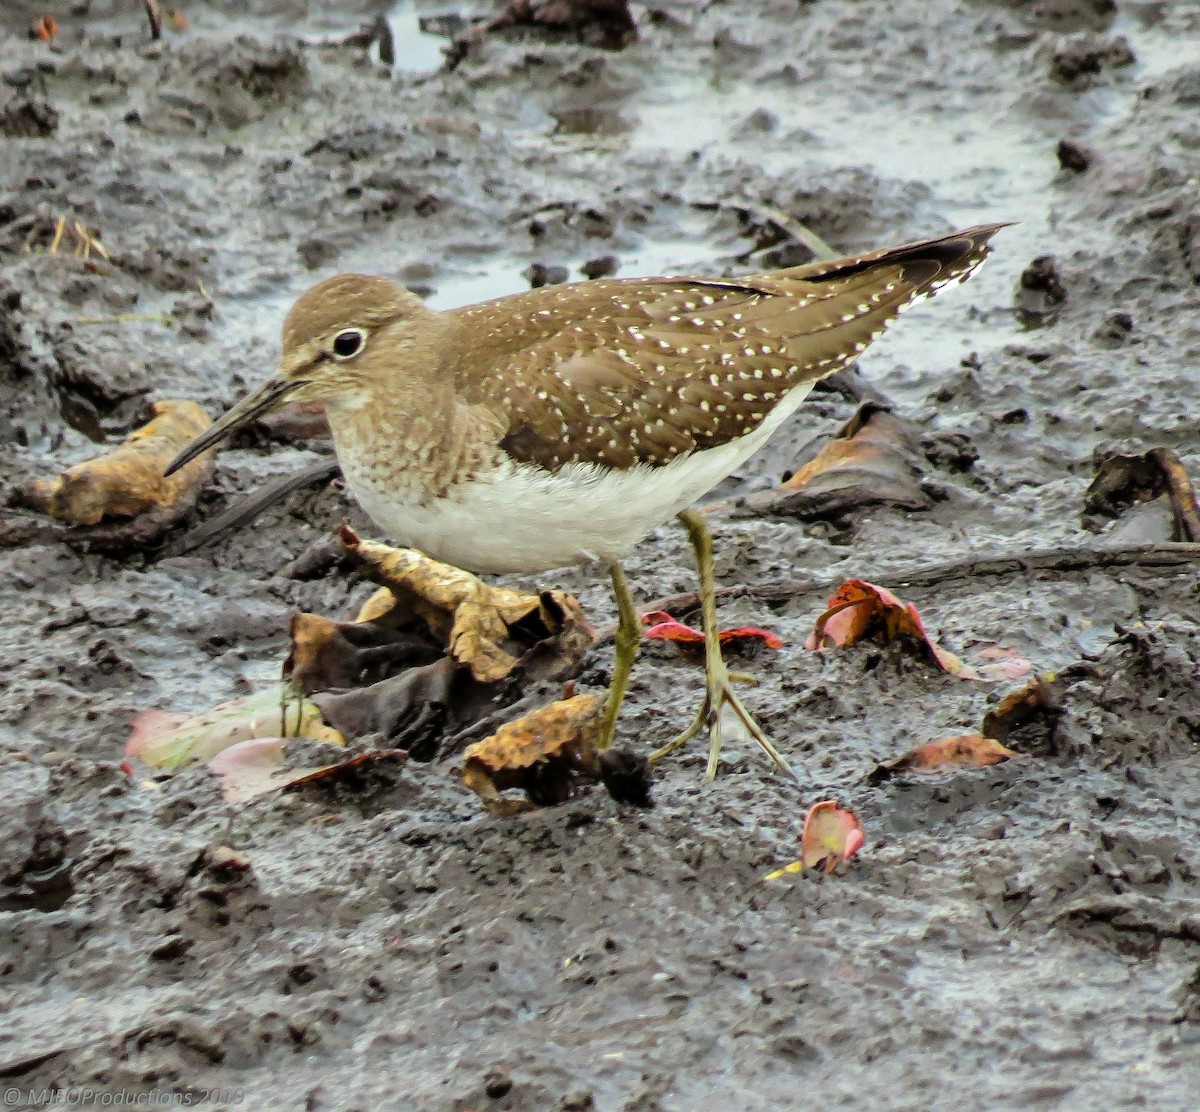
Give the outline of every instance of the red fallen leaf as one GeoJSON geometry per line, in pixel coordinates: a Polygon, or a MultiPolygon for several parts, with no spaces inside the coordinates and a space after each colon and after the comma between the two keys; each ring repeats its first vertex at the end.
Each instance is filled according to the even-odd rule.
{"type": "Polygon", "coordinates": [[[877,632],[882,634],[884,640],[911,639],[921,644],[943,671],[960,678],[987,682],[1011,674],[1020,676],[1033,667],[1010,650],[993,647],[984,648],[978,655],[984,659],[1004,658],[1007,663],[999,665],[990,664],[977,668],[967,664],[957,655],[941,646],[927,633],[918,610],[912,603],[906,603],[887,589],[859,579],[849,579],[843,583],[829,600],[828,608],[819,618],[805,644],[806,649],[821,651],[830,646],[844,647],[877,632]]]}
{"type": "Polygon", "coordinates": [[[34,25],[34,31],[37,37],[44,41],[50,41],[58,34],[58,25],[56,19],[50,16],[44,16],[34,25]]]}
{"type": "Polygon", "coordinates": [[[879,763],[867,779],[876,784],[902,771],[930,771],[948,767],[983,767],[1025,756],[1002,745],[999,741],[975,733],[950,737],[921,746],[899,757],[879,763]]]}
{"type": "Polygon", "coordinates": [[[802,834],[801,859],[767,875],[766,880],[778,879],[787,873],[798,872],[811,868],[822,868],[825,873],[832,873],[837,865],[856,855],[865,844],[865,835],[861,822],[853,812],[840,806],[836,801],[826,800],[813,805],[806,816],[802,834]]]}
{"type": "MultiPolygon", "coordinates": [[[[687,646],[704,644],[703,632],[678,621],[665,611],[655,611],[644,614],[642,620],[647,627],[643,636],[649,639],[663,639],[687,646]]],[[[721,644],[735,650],[759,644],[774,650],[782,649],[783,641],[777,635],[757,627],[738,627],[720,631],[718,636],[721,644]]]]}

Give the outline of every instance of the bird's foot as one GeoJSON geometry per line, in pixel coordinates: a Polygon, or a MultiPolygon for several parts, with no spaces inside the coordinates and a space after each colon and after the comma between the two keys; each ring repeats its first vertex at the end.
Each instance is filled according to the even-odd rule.
{"type": "Polygon", "coordinates": [[[719,657],[716,663],[706,668],[706,694],[699,710],[686,730],[670,742],[650,754],[650,762],[656,763],[685,745],[707,725],[710,743],[706,779],[713,780],[716,776],[722,744],[722,716],[725,706],[729,706],[750,736],[763,750],[775,766],[795,778],[795,774],[786,760],[778,751],[733,689],[732,681],[755,683],[754,678],[743,673],[731,673],[719,657]]]}

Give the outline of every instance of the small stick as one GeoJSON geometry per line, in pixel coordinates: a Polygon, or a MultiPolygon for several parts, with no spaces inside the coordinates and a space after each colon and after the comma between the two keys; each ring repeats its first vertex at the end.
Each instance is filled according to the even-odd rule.
{"type": "Polygon", "coordinates": [[[802,243],[812,251],[815,260],[820,261],[836,258],[840,254],[807,226],[775,207],[761,202],[747,203],[739,203],[733,206],[744,208],[776,225],[779,229],[792,239],[802,243]]]}
{"type": "Polygon", "coordinates": [[[144,313],[127,313],[108,316],[86,317],[74,318],[70,322],[73,326],[84,325],[97,325],[141,322],[150,323],[160,323],[168,325],[173,324],[173,318],[165,315],[144,313]]]}
{"type": "Polygon", "coordinates": [[[1189,542],[1200,542],[1200,511],[1193,486],[1177,454],[1169,449],[1160,447],[1151,450],[1150,455],[1159,465],[1167,479],[1169,497],[1181,531],[1189,542]]]}
{"type": "MultiPolygon", "coordinates": [[[[893,571],[883,570],[878,577],[894,587],[929,586],[954,580],[1056,571],[1075,571],[1096,568],[1140,567],[1145,568],[1174,568],[1200,561],[1200,543],[1164,542],[1111,547],[1049,548],[992,557],[969,556],[963,559],[893,571]]],[[[824,594],[840,584],[847,576],[840,576],[835,580],[827,577],[800,582],[780,582],[755,586],[741,584],[717,588],[714,595],[721,598],[750,597],[766,603],[778,603],[810,594],[824,594]]],[[[662,609],[678,615],[699,607],[700,597],[696,590],[655,599],[638,609],[642,614],[662,609]]],[[[597,631],[595,644],[602,644],[612,639],[617,628],[614,623],[597,631]]]]}
{"type": "Polygon", "coordinates": [[[162,19],[157,0],[144,0],[144,6],[149,20],[152,39],[154,41],[160,41],[162,34],[162,19]]]}

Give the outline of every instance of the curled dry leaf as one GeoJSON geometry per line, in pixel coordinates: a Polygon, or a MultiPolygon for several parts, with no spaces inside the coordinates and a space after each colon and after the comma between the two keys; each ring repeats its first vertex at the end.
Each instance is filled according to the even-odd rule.
{"type": "Polygon", "coordinates": [[[340,745],[344,740],[339,732],[325,724],[319,709],[309,701],[292,697],[285,687],[275,687],[220,705],[201,715],[187,716],[152,709],[137,716],[132,723],[133,731],[125,746],[125,756],[137,758],[149,767],[170,772],[189,764],[208,761],[233,745],[252,739],[288,737],[304,737],[340,745]]]}
{"type": "Polygon", "coordinates": [[[271,791],[337,778],[364,771],[367,767],[386,761],[401,761],[408,755],[402,750],[372,750],[324,765],[300,768],[286,766],[286,747],[295,739],[275,737],[247,740],[225,749],[210,761],[209,767],[220,782],[223,796],[228,802],[239,803],[271,791]]]}
{"type": "Polygon", "coordinates": [[[33,25],[33,34],[38,38],[44,41],[49,41],[56,37],[58,33],[58,24],[56,18],[49,16],[43,16],[33,25]]]}
{"type": "MultiPolygon", "coordinates": [[[[644,636],[649,639],[667,640],[675,643],[682,649],[703,649],[705,639],[703,632],[676,620],[667,611],[653,611],[643,615],[642,621],[646,628],[644,636]]],[[[775,650],[782,648],[784,642],[777,635],[756,627],[739,627],[719,631],[720,644],[733,651],[742,651],[760,646],[775,650]]]]}
{"type": "Polygon", "coordinates": [[[1042,754],[1054,751],[1054,735],[1063,710],[1060,694],[1061,682],[1054,673],[1046,673],[1035,677],[1028,683],[1007,695],[984,716],[981,731],[984,737],[1004,743],[1017,736],[1023,748],[1032,752],[1042,754]]]}
{"type": "Polygon", "coordinates": [[[562,591],[544,591],[537,595],[489,585],[467,572],[433,560],[416,550],[394,548],[358,537],[346,527],[340,534],[346,551],[360,560],[369,576],[392,592],[393,602],[389,608],[384,597],[374,601],[373,621],[385,621],[394,609],[396,625],[418,619],[455,661],[467,666],[476,680],[485,684],[507,678],[519,666],[539,657],[546,675],[575,661],[593,642],[593,633],[576,599],[562,591]]]}
{"type": "Polygon", "coordinates": [[[901,756],[880,763],[867,778],[873,783],[879,783],[903,771],[929,772],[949,767],[985,767],[1025,755],[1007,748],[998,741],[978,734],[967,734],[947,738],[921,746],[901,756]]]}
{"type": "Polygon", "coordinates": [[[1146,534],[1148,521],[1145,515],[1120,532],[1119,539],[1125,542],[1162,540],[1200,542],[1200,508],[1193,485],[1177,453],[1162,446],[1139,455],[1110,455],[1097,464],[1095,476],[1085,496],[1085,516],[1109,518],[1120,516],[1132,507],[1136,508],[1165,499],[1171,509],[1167,519],[1173,519],[1173,528],[1164,528],[1163,534],[1146,534]]]}
{"type": "Polygon", "coordinates": [[[463,780],[493,814],[506,816],[548,804],[562,802],[570,796],[573,781],[582,775],[595,779],[599,774],[595,745],[602,701],[597,695],[583,694],[545,706],[515,721],[505,724],[494,735],[468,747],[464,754],[463,780]],[[527,800],[508,800],[500,793],[513,788],[524,790],[527,800]]]}
{"type": "Polygon", "coordinates": [[[925,466],[920,451],[920,433],[915,425],[868,401],[819,453],[777,488],[748,495],[741,503],[741,512],[783,514],[805,518],[826,518],[882,503],[913,511],[930,510],[934,501],[919,483],[925,466]]]}
{"type": "Polygon", "coordinates": [[[981,661],[978,667],[967,664],[954,653],[942,647],[927,633],[918,610],[913,604],[904,602],[888,589],[857,579],[849,579],[843,583],[829,600],[828,608],[818,619],[804,646],[809,650],[824,651],[828,646],[844,647],[868,637],[878,637],[884,640],[903,640],[916,644],[946,672],[963,679],[986,681],[1025,674],[1033,666],[1010,650],[988,645],[977,651],[981,661]]]}
{"type": "Polygon", "coordinates": [[[833,872],[837,865],[851,858],[861,850],[865,843],[865,834],[861,822],[853,812],[840,806],[836,801],[826,800],[813,805],[806,816],[802,833],[801,859],[767,875],[766,880],[778,879],[788,873],[800,872],[806,869],[821,868],[827,874],[833,872]]]}
{"type": "Polygon", "coordinates": [[[173,508],[201,482],[211,468],[211,451],[204,454],[167,479],[162,473],[178,452],[212,424],[209,417],[197,403],[185,400],[168,400],[155,403],[153,420],[131,433],[119,447],[107,454],[75,466],[53,480],[34,480],[23,494],[26,503],[70,525],[93,526],[107,518],[134,518],[149,511],[173,508]]]}

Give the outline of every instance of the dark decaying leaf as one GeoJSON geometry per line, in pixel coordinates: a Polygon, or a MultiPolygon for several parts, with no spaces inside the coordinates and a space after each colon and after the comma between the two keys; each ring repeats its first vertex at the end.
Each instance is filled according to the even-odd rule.
{"type": "Polygon", "coordinates": [[[343,622],[313,614],[301,613],[293,616],[290,630],[291,648],[282,673],[304,694],[355,687],[377,682],[403,669],[421,666],[441,656],[442,652],[425,630],[397,628],[390,620],[343,622]]]}
{"type": "Polygon", "coordinates": [[[353,623],[309,614],[296,615],[292,624],[292,647],[283,673],[320,708],[325,719],[349,739],[373,734],[405,747],[415,759],[431,759],[444,732],[461,730],[516,698],[526,683],[565,676],[578,662],[595,637],[575,599],[558,590],[532,594],[489,585],[469,573],[435,561],[414,550],[394,548],[342,531],[344,551],[381,587],[364,605],[353,623]]]}
{"type": "Polygon", "coordinates": [[[414,760],[428,760],[435,754],[438,742],[447,730],[459,729],[480,717],[491,707],[496,693],[492,685],[480,685],[463,669],[446,656],[431,663],[407,669],[397,675],[362,688],[316,694],[311,698],[328,724],[340,723],[339,732],[350,738],[377,735],[408,750],[414,760]]]}

